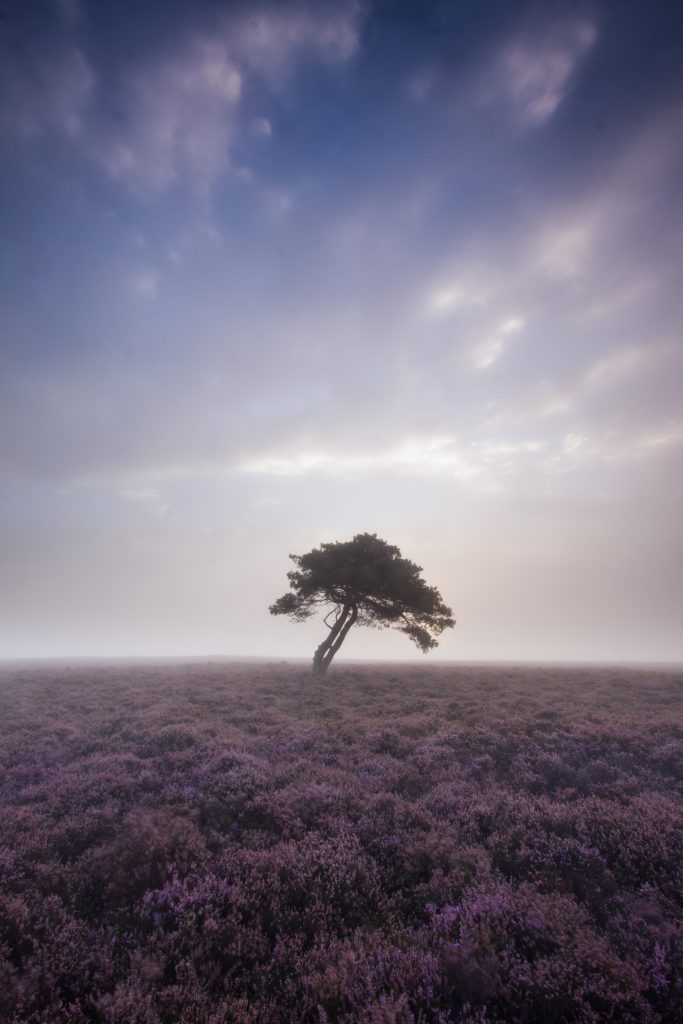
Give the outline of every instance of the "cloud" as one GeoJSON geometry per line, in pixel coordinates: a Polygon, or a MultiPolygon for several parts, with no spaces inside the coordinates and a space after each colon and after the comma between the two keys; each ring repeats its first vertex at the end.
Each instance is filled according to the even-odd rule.
{"type": "Polygon", "coordinates": [[[625,348],[618,348],[613,350],[593,364],[584,375],[583,382],[584,387],[590,388],[610,386],[627,376],[636,372],[658,355],[657,349],[630,346],[625,348]]]}
{"type": "Polygon", "coordinates": [[[433,92],[437,77],[434,68],[422,68],[410,75],[406,83],[406,91],[409,98],[416,104],[423,104],[433,92]]]}
{"type": "Polygon", "coordinates": [[[658,428],[613,430],[598,434],[578,430],[550,437],[511,437],[505,434],[464,438],[440,436],[411,439],[384,449],[299,451],[288,454],[267,454],[234,465],[237,472],[266,477],[300,477],[313,476],[376,479],[379,473],[403,477],[427,477],[453,482],[472,492],[491,493],[507,491],[519,486],[542,492],[552,489],[560,474],[570,474],[599,465],[617,467],[650,459],[683,449],[683,420],[671,420],[658,428]]]}
{"type": "Polygon", "coordinates": [[[536,461],[544,450],[544,444],[536,440],[478,440],[464,441],[454,437],[437,436],[410,439],[386,449],[326,452],[300,452],[290,455],[269,455],[249,460],[238,467],[242,472],[271,476],[301,476],[310,474],[341,475],[373,475],[379,472],[390,472],[402,475],[435,476],[455,481],[478,490],[491,491],[503,489],[509,479],[531,459],[536,461]]]}
{"type": "Polygon", "coordinates": [[[483,94],[488,102],[501,102],[511,108],[521,123],[530,127],[540,127],[552,118],[566,97],[581,61],[594,45],[598,37],[597,24],[587,18],[574,18],[551,24],[539,32],[528,31],[519,33],[506,43],[489,72],[490,83],[483,94]]]}
{"type": "Polygon", "coordinates": [[[141,486],[122,488],[117,491],[118,495],[126,501],[139,506],[154,515],[167,520],[175,518],[175,514],[171,506],[165,503],[158,488],[141,486]]]}
{"type": "MultiPolygon", "coordinates": [[[[667,435],[668,425],[679,410],[683,353],[679,331],[681,300],[674,272],[680,262],[681,236],[677,203],[672,201],[683,164],[680,105],[664,104],[634,129],[630,121],[589,172],[586,167],[580,178],[562,178],[560,188],[525,189],[522,204],[506,200],[500,216],[482,217],[475,231],[458,238],[416,282],[412,300],[420,315],[421,345],[410,365],[423,393],[430,389],[433,408],[441,410],[446,430],[451,410],[457,410],[459,429],[516,433],[523,430],[546,437],[561,431],[588,437],[593,445],[611,436],[615,446],[635,444],[634,438],[667,435]],[[523,335],[508,337],[491,326],[504,321],[517,308],[526,319],[523,335]],[[458,375],[459,368],[468,364],[478,374],[458,375]]],[[[667,451],[637,441],[641,461],[667,451]]]]}
{"type": "Polygon", "coordinates": [[[508,338],[517,333],[524,327],[524,321],[518,317],[511,317],[502,323],[492,336],[475,346],[470,355],[471,366],[475,369],[480,370],[486,369],[493,365],[501,356],[508,338]]]}
{"type": "Polygon", "coordinates": [[[667,422],[662,427],[639,430],[611,431],[599,436],[571,432],[565,435],[562,446],[562,453],[573,467],[578,468],[590,463],[619,464],[641,461],[683,447],[683,420],[667,422]]]}
{"type": "MultiPolygon", "coordinates": [[[[355,3],[240,6],[208,28],[209,14],[200,10],[187,30],[119,68],[113,78],[99,81],[89,57],[64,34],[78,21],[78,4],[62,0],[60,32],[49,46],[34,46],[31,40],[22,48],[8,46],[0,66],[0,127],[7,133],[34,136],[55,134],[67,139],[111,178],[140,194],[162,193],[180,183],[205,196],[216,180],[231,169],[234,138],[243,131],[241,103],[245,79],[259,79],[278,91],[288,83],[298,61],[305,56],[333,65],[346,62],[355,53],[359,41],[360,7],[355,3]]],[[[265,138],[272,134],[272,124],[263,116],[251,120],[251,134],[265,138]]],[[[244,168],[235,168],[235,178],[244,179],[244,168]]]]}
{"type": "MultiPolygon", "coordinates": [[[[669,343],[661,344],[650,343],[646,345],[617,346],[593,362],[574,379],[563,387],[554,389],[544,396],[540,406],[529,405],[530,414],[546,418],[562,417],[581,410],[584,414],[591,408],[602,410],[603,415],[613,402],[617,405],[623,405],[625,398],[634,387],[639,389],[647,382],[668,375],[676,375],[679,369],[676,365],[676,347],[669,343]]],[[[653,409],[646,415],[657,414],[657,410],[653,409]]],[[[633,410],[627,409],[627,415],[632,415],[633,410]]]]}
{"type": "Polygon", "coordinates": [[[270,121],[264,117],[258,117],[253,120],[251,124],[251,131],[255,136],[263,138],[270,138],[272,135],[272,127],[270,121]]]}
{"type": "Polygon", "coordinates": [[[160,277],[159,273],[155,270],[151,269],[147,269],[139,271],[132,280],[131,285],[133,292],[141,297],[150,298],[155,298],[157,294],[160,277]]]}
{"type": "Polygon", "coordinates": [[[48,134],[60,136],[75,142],[81,139],[89,110],[95,95],[97,77],[91,64],[80,48],[70,43],[59,40],[49,46],[46,52],[8,48],[0,52],[0,129],[7,134],[32,137],[48,134]]]}
{"type": "Polygon", "coordinates": [[[288,215],[292,208],[292,199],[287,193],[280,190],[276,190],[268,189],[263,196],[266,211],[269,217],[274,221],[280,221],[288,215]]]}
{"type": "Polygon", "coordinates": [[[160,496],[160,492],[157,488],[143,487],[136,487],[134,488],[125,488],[120,491],[121,496],[132,501],[151,501],[158,500],[160,496]]]}
{"type": "Polygon", "coordinates": [[[491,290],[487,283],[470,272],[467,277],[456,277],[448,283],[442,283],[429,290],[425,303],[428,313],[439,318],[450,317],[464,310],[486,306],[491,296],[491,290]]]}
{"type": "Polygon", "coordinates": [[[608,238],[610,232],[617,226],[617,216],[621,220],[619,196],[609,190],[592,195],[584,201],[575,202],[569,209],[559,208],[551,211],[543,218],[534,244],[536,251],[530,255],[543,275],[552,281],[569,281],[586,273],[601,244],[608,238]]]}
{"type": "Polygon", "coordinates": [[[562,472],[572,472],[596,462],[619,464],[642,460],[683,445],[683,421],[675,421],[660,429],[608,433],[598,436],[576,431],[548,439],[523,437],[515,439],[502,435],[467,439],[450,436],[425,437],[410,439],[385,449],[295,451],[289,454],[265,454],[235,465],[235,470],[241,473],[271,477],[302,477],[312,475],[352,477],[375,477],[382,472],[403,476],[428,476],[452,481],[475,491],[494,492],[510,489],[521,479],[534,475],[540,488],[545,490],[546,480],[562,472]]]}
{"type": "MultiPolygon", "coordinates": [[[[248,9],[226,17],[220,28],[209,37],[199,30],[174,53],[128,74],[125,125],[119,136],[106,133],[94,153],[111,177],[154,191],[162,191],[180,181],[190,182],[196,191],[207,193],[214,181],[230,168],[232,143],[241,126],[238,111],[246,77],[260,74],[272,88],[280,88],[292,72],[295,61],[306,52],[326,62],[337,63],[350,59],[358,44],[358,9],[354,3],[331,8],[288,5],[248,9]]],[[[264,138],[272,136],[272,124],[263,116],[251,121],[251,133],[264,138]]],[[[236,177],[244,179],[246,168],[235,168],[236,177]]]]}
{"type": "Polygon", "coordinates": [[[90,153],[111,178],[121,181],[137,189],[161,192],[177,182],[189,181],[198,192],[205,192],[214,180],[229,167],[229,147],[235,128],[235,114],[242,90],[242,77],[223,40],[194,38],[173,55],[163,57],[129,73],[123,88],[124,119],[120,129],[101,124],[94,129],[89,142],[90,153]]]}
{"type": "Polygon", "coordinates": [[[335,4],[287,4],[247,9],[247,13],[229,22],[226,30],[234,50],[250,69],[260,74],[273,86],[281,86],[291,72],[294,60],[307,51],[332,64],[344,63],[352,57],[358,48],[361,8],[357,2],[343,2],[335,4]]]}

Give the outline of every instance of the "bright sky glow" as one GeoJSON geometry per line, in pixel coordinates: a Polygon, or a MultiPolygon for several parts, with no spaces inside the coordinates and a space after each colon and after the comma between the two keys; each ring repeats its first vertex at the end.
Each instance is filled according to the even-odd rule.
{"type": "MultiPolygon", "coordinates": [[[[484,5],[325,0],[127,4],[42,0],[8,10],[0,44],[1,251],[0,270],[0,657],[65,654],[310,654],[321,624],[298,626],[268,617],[267,606],[286,588],[287,554],[373,530],[420,564],[454,610],[459,625],[436,652],[444,658],[683,659],[683,337],[683,65],[681,16],[674,5],[502,3],[484,5]]],[[[415,653],[402,636],[357,630],[344,649],[348,657],[409,657],[415,653]]]]}

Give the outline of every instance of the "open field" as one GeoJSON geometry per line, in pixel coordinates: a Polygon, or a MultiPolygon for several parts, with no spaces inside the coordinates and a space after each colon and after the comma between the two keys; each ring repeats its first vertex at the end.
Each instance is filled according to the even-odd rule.
{"type": "Polygon", "coordinates": [[[93,666],[0,667],[0,1018],[16,1023],[212,1024],[510,1022],[679,1022],[683,1000],[683,671],[495,666],[335,665],[321,685],[298,665],[213,663],[93,666]]]}

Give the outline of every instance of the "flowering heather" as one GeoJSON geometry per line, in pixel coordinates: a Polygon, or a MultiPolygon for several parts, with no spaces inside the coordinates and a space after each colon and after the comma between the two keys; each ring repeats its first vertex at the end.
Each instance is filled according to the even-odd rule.
{"type": "Polygon", "coordinates": [[[683,676],[672,672],[598,668],[337,666],[322,685],[295,665],[205,664],[139,667],[5,667],[0,674],[0,1019],[17,1024],[324,1024],[330,1022],[381,1024],[484,1024],[496,1022],[679,1022],[683,1003],[683,676]]]}

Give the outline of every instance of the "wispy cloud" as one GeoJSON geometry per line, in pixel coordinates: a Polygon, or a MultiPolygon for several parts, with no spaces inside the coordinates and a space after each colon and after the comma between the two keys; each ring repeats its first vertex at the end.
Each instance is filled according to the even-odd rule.
{"type": "Polygon", "coordinates": [[[673,420],[657,428],[589,433],[578,430],[543,438],[523,437],[514,439],[504,434],[469,439],[441,436],[410,439],[387,449],[297,451],[290,454],[266,454],[235,465],[238,472],[267,477],[303,477],[312,475],[351,478],[375,477],[382,473],[402,477],[431,477],[453,482],[473,492],[500,492],[514,488],[522,481],[527,489],[534,479],[533,491],[542,492],[552,487],[559,473],[573,473],[596,464],[620,465],[654,458],[683,446],[683,420],[673,420]]]}
{"type": "Polygon", "coordinates": [[[254,135],[261,138],[270,138],[272,135],[272,126],[268,118],[262,117],[257,117],[251,123],[251,130],[254,135]]]}
{"type": "Polygon", "coordinates": [[[600,463],[617,465],[625,463],[641,461],[658,456],[670,450],[683,448],[683,421],[674,420],[660,426],[642,430],[611,431],[601,435],[593,435],[572,432],[565,435],[560,452],[555,460],[567,462],[576,469],[592,463],[600,463]]]}
{"type": "Polygon", "coordinates": [[[578,277],[589,269],[590,260],[607,226],[606,221],[609,215],[608,204],[596,203],[588,204],[588,208],[575,208],[568,212],[558,211],[551,213],[538,233],[536,258],[540,271],[552,281],[563,281],[578,277]]]}
{"type": "Polygon", "coordinates": [[[287,217],[292,208],[292,197],[282,190],[267,189],[263,197],[265,208],[268,215],[273,221],[280,221],[287,217]]]}
{"type": "Polygon", "coordinates": [[[421,104],[426,101],[434,89],[437,78],[436,72],[433,68],[427,67],[416,71],[408,77],[406,84],[406,91],[409,98],[416,104],[421,104]]]}
{"type": "Polygon", "coordinates": [[[93,131],[89,141],[91,156],[111,177],[137,188],[160,191],[175,183],[189,181],[197,191],[206,191],[216,177],[228,168],[230,143],[235,129],[235,113],[242,91],[242,76],[223,41],[199,37],[185,45],[181,51],[130,73],[124,87],[125,117],[120,128],[113,129],[99,125],[93,131]]]}
{"type": "Polygon", "coordinates": [[[151,269],[146,269],[138,272],[132,279],[131,286],[134,293],[145,298],[152,298],[156,297],[160,279],[158,271],[151,269]]]}
{"type": "Polygon", "coordinates": [[[361,6],[356,0],[343,0],[335,5],[321,4],[272,5],[248,9],[246,16],[241,16],[229,22],[226,30],[230,37],[235,50],[249,68],[261,74],[274,86],[280,86],[291,72],[296,58],[307,51],[333,64],[348,61],[355,53],[359,45],[361,6]]]}
{"type": "Polygon", "coordinates": [[[475,346],[470,355],[470,361],[473,368],[479,370],[487,369],[499,359],[503,352],[509,338],[521,331],[524,325],[524,321],[515,315],[504,321],[489,337],[475,346]]]}
{"type": "Polygon", "coordinates": [[[545,448],[543,441],[525,439],[518,441],[496,439],[464,440],[453,437],[437,436],[406,440],[393,447],[371,451],[301,452],[291,455],[270,455],[250,460],[239,467],[243,472],[277,476],[300,476],[313,473],[348,476],[374,474],[381,472],[398,473],[402,475],[418,475],[439,476],[479,490],[491,491],[503,489],[518,470],[543,456],[545,448]]]}
{"type": "MultiPolygon", "coordinates": [[[[163,192],[180,183],[205,196],[215,181],[232,168],[232,150],[236,135],[249,127],[242,124],[241,99],[246,78],[260,78],[272,89],[283,88],[300,58],[308,53],[315,59],[334,65],[351,59],[359,42],[360,7],[352,2],[327,7],[299,3],[241,7],[223,17],[210,31],[198,14],[197,23],[177,43],[124,67],[114,85],[117,94],[115,118],[97,104],[96,74],[88,56],[64,34],[51,47],[36,49],[27,60],[18,59],[10,47],[0,69],[0,128],[27,136],[55,133],[70,140],[111,178],[140,194],[163,192]]],[[[273,133],[270,119],[262,116],[251,120],[251,135],[267,138],[273,133]]],[[[65,0],[59,5],[67,28],[79,20],[77,3],[65,0]]],[[[236,178],[244,180],[239,167],[234,169],[236,178]]]]}
{"type": "Polygon", "coordinates": [[[120,491],[121,496],[132,501],[142,501],[142,502],[158,500],[160,496],[160,492],[157,488],[145,487],[132,487],[125,488],[120,491]]]}
{"type": "Polygon", "coordinates": [[[530,127],[540,127],[552,118],[566,97],[581,61],[594,45],[598,37],[598,29],[595,21],[579,16],[547,25],[541,32],[537,29],[519,32],[505,44],[487,75],[488,83],[483,92],[487,102],[500,102],[509,107],[522,123],[530,127]]]}
{"type": "Polygon", "coordinates": [[[60,136],[75,143],[82,139],[95,94],[97,78],[91,62],[79,47],[68,41],[57,39],[43,52],[30,50],[18,53],[10,47],[0,53],[0,128],[3,132],[28,137],[46,134],[60,136]]]}
{"type": "Polygon", "coordinates": [[[485,306],[489,300],[491,293],[490,288],[483,282],[470,274],[467,278],[457,278],[449,282],[441,283],[429,292],[426,301],[427,311],[434,316],[442,318],[450,317],[464,310],[485,306]]]}

